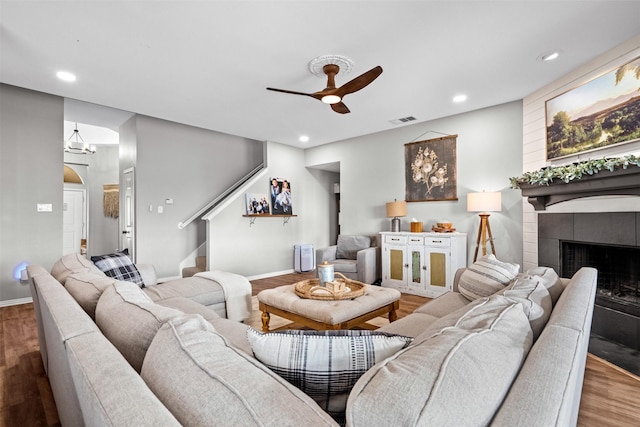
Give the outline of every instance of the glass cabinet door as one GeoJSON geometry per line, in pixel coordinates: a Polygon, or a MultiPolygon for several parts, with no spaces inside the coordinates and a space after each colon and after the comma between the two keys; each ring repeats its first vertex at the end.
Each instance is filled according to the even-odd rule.
{"type": "Polygon", "coordinates": [[[409,247],[409,267],[410,279],[408,285],[416,287],[424,287],[424,279],[423,275],[424,265],[424,249],[419,247],[409,247]]]}

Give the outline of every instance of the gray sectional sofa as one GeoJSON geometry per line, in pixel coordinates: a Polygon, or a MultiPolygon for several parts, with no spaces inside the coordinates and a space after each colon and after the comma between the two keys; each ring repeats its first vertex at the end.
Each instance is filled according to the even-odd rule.
{"type": "MultiPolygon", "coordinates": [[[[256,360],[247,337],[248,326],[223,317],[187,296],[174,295],[171,304],[161,305],[134,284],[116,281],[102,287],[91,318],[89,304],[80,304],[66,287],[79,274],[84,282],[105,280],[95,272],[52,269],[54,276],[38,265],[27,267],[36,312],[41,351],[63,426],[117,426],[224,425],[305,426],[338,425],[314,400],[256,360]]],[[[418,308],[414,313],[384,327],[382,331],[415,337],[412,344],[373,366],[356,383],[347,402],[346,423],[352,426],[464,425],[527,426],[559,426],[576,425],[595,293],[597,271],[585,267],[570,279],[558,279],[550,269],[540,268],[521,276],[512,286],[490,296],[469,301],[461,292],[450,292],[418,308]]]]}

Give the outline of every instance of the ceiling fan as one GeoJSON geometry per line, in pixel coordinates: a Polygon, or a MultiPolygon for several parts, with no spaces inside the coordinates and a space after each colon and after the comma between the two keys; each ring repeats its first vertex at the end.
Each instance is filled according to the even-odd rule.
{"type": "Polygon", "coordinates": [[[267,87],[268,90],[291,94],[309,96],[319,100],[330,105],[333,111],[342,114],[351,112],[342,101],[345,95],[359,91],[374,81],[383,71],[382,67],[377,66],[353,79],[341,86],[336,88],[335,83],[335,76],[340,72],[341,68],[340,64],[349,72],[353,63],[348,58],[336,56],[323,56],[315,59],[310,62],[309,68],[315,75],[320,75],[319,70],[327,76],[327,87],[320,91],[312,93],[307,93],[267,87]]]}

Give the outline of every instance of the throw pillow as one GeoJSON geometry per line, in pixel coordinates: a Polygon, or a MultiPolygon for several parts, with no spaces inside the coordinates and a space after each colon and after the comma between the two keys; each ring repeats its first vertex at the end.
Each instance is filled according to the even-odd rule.
{"type": "Polygon", "coordinates": [[[292,330],[269,333],[262,333],[250,328],[247,334],[256,358],[269,368],[314,399],[318,405],[340,423],[344,421],[347,399],[351,390],[359,378],[374,365],[399,351],[409,345],[413,339],[409,337],[363,330],[312,331],[306,330],[292,330]]]}
{"type": "Polygon", "coordinates": [[[458,288],[459,292],[469,300],[473,300],[484,297],[489,296],[502,289],[515,278],[519,271],[520,266],[517,264],[499,261],[493,254],[481,257],[464,271],[460,277],[458,288]]]}
{"type": "Polygon", "coordinates": [[[355,236],[339,235],[337,240],[336,257],[338,259],[348,259],[355,260],[357,257],[357,252],[363,249],[369,248],[371,245],[371,238],[368,236],[355,236]]]}
{"type": "Polygon", "coordinates": [[[128,249],[123,250],[125,251],[97,256],[92,256],[91,259],[96,266],[108,276],[116,279],[136,283],[139,287],[144,288],[144,282],[137,268],[128,256],[128,249]]]}
{"type": "Polygon", "coordinates": [[[546,267],[535,267],[535,268],[528,270],[527,273],[529,275],[539,279],[548,290],[551,297],[554,305],[557,301],[564,290],[564,286],[561,280],[556,272],[552,268],[546,267]]]}
{"type": "Polygon", "coordinates": [[[552,308],[552,300],[549,292],[542,282],[535,277],[518,277],[514,282],[503,294],[504,297],[512,301],[521,303],[531,325],[534,341],[536,340],[544,328],[551,314],[552,308]]]}

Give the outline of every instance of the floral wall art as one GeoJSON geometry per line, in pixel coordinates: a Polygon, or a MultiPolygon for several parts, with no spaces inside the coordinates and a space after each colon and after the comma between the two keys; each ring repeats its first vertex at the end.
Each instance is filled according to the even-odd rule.
{"type": "Polygon", "coordinates": [[[456,149],[457,135],[448,135],[448,136],[405,144],[405,180],[406,184],[405,201],[410,202],[457,200],[456,155],[456,149]]]}

